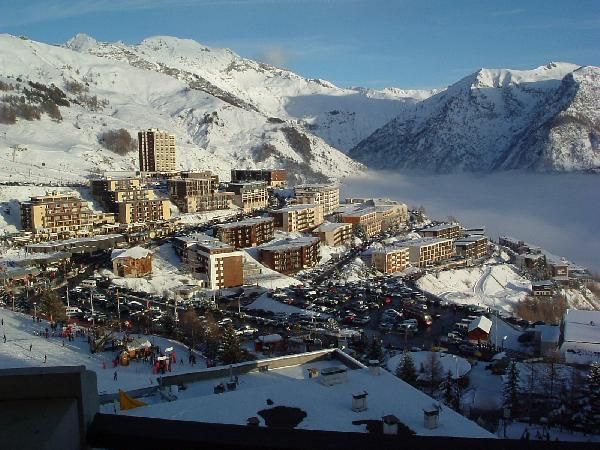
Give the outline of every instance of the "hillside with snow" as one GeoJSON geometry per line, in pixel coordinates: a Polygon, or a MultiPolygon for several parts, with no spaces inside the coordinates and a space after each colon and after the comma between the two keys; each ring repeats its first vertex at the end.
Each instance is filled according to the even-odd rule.
{"type": "Polygon", "coordinates": [[[590,66],[582,67],[567,63],[551,63],[532,70],[483,69],[457,82],[444,91],[413,105],[352,149],[349,155],[373,168],[413,168],[443,172],[530,169],[541,171],[578,171],[597,170],[600,166],[600,68],[590,66]]]}
{"type": "MultiPolygon", "coordinates": [[[[211,169],[227,181],[231,167],[286,167],[292,175],[292,181],[338,179],[358,172],[363,168],[295,120],[270,117],[276,108],[265,97],[265,105],[255,106],[248,97],[236,97],[242,91],[264,82],[248,75],[244,78],[247,84],[236,90],[233,83],[229,93],[194,73],[177,69],[174,61],[187,61],[182,66],[191,67],[194,56],[186,52],[185,42],[172,38],[179,46],[164,54],[159,48],[150,56],[157,43],[149,39],[137,49],[153,61],[163,58],[165,62],[145,62],[137,59],[117,44],[97,47],[105,50],[119,48],[128,55],[129,60],[112,51],[110,56],[93,54],[93,39],[79,37],[66,47],[53,46],[8,35],[0,36],[0,181],[65,182],[81,182],[92,174],[109,170],[131,170],[137,167],[137,152],[133,146],[128,152],[115,153],[103,147],[98,140],[105,131],[125,129],[135,138],[138,130],[154,127],[174,132],[177,137],[177,158],[179,169],[211,169]]],[[[297,78],[307,85],[331,86],[325,82],[309,81],[286,71],[288,78],[297,78]]],[[[219,68],[221,55],[234,55],[229,51],[206,50],[213,55],[219,68]]],[[[209,69],[204,60],[198,59],[197,65],[209,69]]]]}

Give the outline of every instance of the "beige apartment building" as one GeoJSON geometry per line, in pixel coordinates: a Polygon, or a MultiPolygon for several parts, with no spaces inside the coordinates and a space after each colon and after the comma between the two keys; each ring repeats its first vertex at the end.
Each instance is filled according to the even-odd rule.
{"type": "Polygon", "coordinates": [[[243,252],[235,250],[232,246],[222,242],[215,238],[207,235],[199,234],[190,236],[177,238],[175,244],[176,252],[181,256],[183,263],[187,265],[190,271],[201,275],[210,289],[220,289],[241,286],[243,283],[243,252]]]}
{"type": "Polygon", "coordinates": [[[381,232],[382,230],[382,221],[377,218],[377,212],[375,208],[367,208],[352,212],[341,214],[341,218],[342,222],[352,224],[354,230],[357,230],[363,233],[367,237],[371,237],[381,232]]]}
{"type": "Polygon", "coordinates": [[[124,201],[117,203],[118,209],[117,219],[119,223],[127,225],[149,222],[165,221],[171,219],[171,204],[169,200],[155,198],[129,201],[124,201]]]}
{"type": "Polygon", "coordinates": [[[275,228],[288,232],[301,231],[310,231],[323,222],[323,217],[322,206],[318,204],[299,204],[269,212],[274,219],[274,224],[275,228]]]}
{"type": "Polygon", "coordinates": [[[170,200],[177,206],[181,212],[190,213],[222,209],[230,209],[233,203],[233,193],[219,192],[219,177],[208,170],[203,172],[182,172],[181,176],[168,179],[167,184],[170,200]]]}
{"type": "Polygon", "coordinates": [[[114,224],[115,218],[113,214],[99,213],[92,211],[87,203],[73,193],[63,193],[53,192],[46,195],[31,197],[29,201],[20,203],[20,215],[22,229],[38,234],[54,234],[60,237],[69,237],[77,235],[84,236],[94,234],[94,228],[107,224],[114,224]]]}
{"type": "Polygon", "coordinates": [[[408,247],[386,247],[373,250],[372,257],[372,265],[379,271],[387,274],[404,271],[410,264],[410,252],[408,247]]]}
{"type": "Polygon", "coordinates": [[[456,240],[454,243],[456,255],[464,258],[468,260],[473,260],[481,258],[488,254],[488,240],[486,236],[478,235],[472,235],[456,240]]]}
{"type": "Polygon", "coordinates": [[[461,227],[456,224],[441,224],[421,229],[417,232],[424,237],[433,238],[456,239],[460,238],[461,232],[461,227]]]}
{"type": "Polygon", "coordinates": [[[252,218],[241,221],[218,225],[216,227],[216,234],[219,240],[236,248],[241,248],[254,247],[272,240],[274,236],[274,221],[272,217],[264,218],[252,218]]]}
{"type": "Polygon", "coordinates": [[[139,162],[140,171],[145,172],[158,172],[160,173],[176,171],[176,135],[156,129],[151,129],[138,132],[139,162]]]}
{"type": "Polygon", "coordinates": [[[348,223],[335,223],[325,222],[315,229],[312,233],[314,236],[319,237],[322,243],[329,246],[338,246],[347,244],[352,241],[352,224],[348,223]]]}
{"type": "Polygon", "coordinates": [[[305,184],[303,185],[299,185],[294,188],[295,197],[298,203],[316,203],[323,206],[323,214],[328,215],[340,206],[339,196],[339,186],[332,184],[305,184]]]}
{"type": "Polygon", "coordinates": [[[410,262],[413,266],[424,267],[451,258],[454,254],[453,239],[435,238],[423,238],[421,239],[406,242],[402,243],[409,248],[410,256],[410,262]]]}
{"type": "Polygon", "coordinates": [[[227,191],[233,193],[233,204],[241,208],[245,212],[250,212],[254,210],[258,210],[265,209],[268,204],[268,192],[266,182],[242,182],[240,183],[229,183],[227,191]]]}

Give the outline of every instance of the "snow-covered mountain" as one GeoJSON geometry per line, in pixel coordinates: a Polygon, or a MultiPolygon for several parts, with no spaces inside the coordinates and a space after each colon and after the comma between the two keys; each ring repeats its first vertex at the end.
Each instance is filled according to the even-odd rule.
{"type": "Polygon", "coordinates": [[[379,91],[361,88],[342,89],[322,79],[308,79],[287,70],[243,58],[228,49],[218,49],[207,47],[195,41],[165,36],[152,37],[144,40],[138,45],[127,45],[121,42],[113,43],[100,43],[87,35],[79,34],[66,43],[66,47],[78,51],[127,62],[134,66],[162,72],[186,81],[192,86],[203,90],[231,104],[260,112],[273,120],[291,121],[323,139],[336,148],[345,152],[404,110],[409,105],[435,94],[438,90],[405,90],[390,88],[379,91]]]}
{"type": "Polygon", "coordinates": [[[227,180],[231,167],[285,167],[299,180],[339,179],[362,170],[362,166],[346,156],[336,148],[350,148],[412,103],[431,94],[427,91],[341,89],[325,81],[307,79],[288,71],[242,58],[227,49],[211,49],[193,41],[167,37],[150,38],[137,45],[100,43],[86,35],[78,35],[63,46],[54,46],[8,35],[0,36],[0,181],[81,181],[91,173],[109,170],[131,170],[137,167],[137,151],[113,153],[99,143],[100,135],[110,130],[126,129],[134,138],[138,130],[155,127],[177,134],[177,158],[180,169],[211,169],[227,180]]]}
{"type": "Polygon", "coordinates": [[[455,171],[480,171],[518,169],[532,169],[542,171],[597,170],[600,166],[600,67],[582,67],[566,63],[552,63],[532,70],[482,69],[454,84],[444,91],[413,105],[352,149],[348,155],[374,168],[414,168],[444,172],[455,171]]]}

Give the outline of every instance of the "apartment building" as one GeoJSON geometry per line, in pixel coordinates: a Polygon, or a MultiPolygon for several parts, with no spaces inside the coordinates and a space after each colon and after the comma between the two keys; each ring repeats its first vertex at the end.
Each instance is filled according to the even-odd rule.
{"type": "Polygon", "coordinates": [[[432,264],[449,259],[454,255],[454,248],[452,239],[436,238],[424,238],[406,242],[402,243],[409,248],[410,261],[411,265],[419,267],[425,267],[432,264]]]}
{"type": "Polygon", "coordinates": [[[145,172],[172,172],[176,171],[176,136],[167,132],[156,129],[150,129],[138,132],[139,162],[140,171],[145,172]]]}
{"type": "Polygon", "coordinates": [[[320,259],[320,240],[316,237],[305,237],[291,240],[278,244],[260,248],[259,253],[259,259],[261,263],[278,272],[285,274],[292,274],[301,270],[314,267],[320,259]]]}
{"type": "Polygon", "coordinates": [[[323,244],[330,246],[338,246],[347,244],[352,241],[352,224],[348,223],[337,223],[325,222],[315,229],[312,234],[320,239],[323,244]]]}
{"type": "Polygon", "coordinates": [[[237,183],[229,183],[227,191],[233,193],[233,204],[241,208],[245,212],[250,212],[254,210],[258,210],[265,209],[268,204],[268,197],[267,184],[264,182],[239,182],[237,183]]]}
{"type": "Polygon", "coordinates": [[[366,208],[364,209],[360,209],[353,212],[343,213],[340,217],[343,222],[352,224],[354,230],[360,231],[362,233],[368,238],[374,236],[382,231],[382,221],[377,218],[377,212],[375,208],[366,208]]]}
{"type": "Polygon", "coordinates": [[[461,234],[461,229],[460,225],[454,224],[440,224],[430,227],[424,228],[418,231],[423,237],[431,238],[454,239],[458,239],[461,234]]]}
{"type": "Polygon", "coordinates": [[[46,195],[31,197],[29,201],[20,203],[20,211],[21,225],[24,230],[37,234],[56,234],[58,238],[71,237],[76,235],[83,236],[94,234],[94,228],[106,224],[114,224],[115,218],[113,214],[99,213],[92,211],[87,203],[73,193],[63,193],[53,192],[46,195]]]}
{"type": "Polygon", "coordinates": [[[156,198],[143,199],[117,202],[118,210],[117,219],[120,224],[128,225],[149,222],[165,221],[171,219],[171,204],[169,200],[156,198]]]}
{"type": "Polygon", "coordinates": [[[140,178],[119,178],[107,177],[107,178],[91,180],[91,193],[102,205],[105,209],[114,213],[118,213],[118,203],[126,201],[135,201],[155,198],[154,191],[144,187],[140,178]]]}
{"type": "Polygon", "coordinates": [[[236,222],[219,225],[216,226],[216,235],[219,240],[236,248],[241,248],[254,247],[272,240],[274,236],[274,221],[271,216],[266,218],[254,218],[236,222]]]}
{"type": "Polygon", "coordinates": [[[237,251],[230,245],[220,241],[214,237],[199,233],[187,236],[177,237],[173,242],[176,254],[180,256],[184,265],[186,265],[188,270],[202,278],[210,289],[220,289],[241,286],[243,282],[243,252],[237,251]]]}
{"type": "Polygon", "coordinates": [[[299,185],[294,188],[294,192],[297,203],[316,203],[323,206],[323,214],[328,215],[339,207],[340,203],[339,198],[339,186],[332,184],[305,184],[303,185],[299,185]]]}
{"type": "Polygon", "coordinates": [[[371,264],[379,271],[387,274],[404,271],[410,264],[410,253],[408,247],[384,247],[382,248],[373,250],[371,264]]]}
{"type": "Polygon", "coordinates": [[[182,172],[180,176],[167,179],[167,187],[170,199],[177,206],[181,212],[190,213],[212,210],[223,209],[230,209],[233,203],[233,193],[219,192],[219,177],[208,170],[203,172],[182,172]]]}
{"type": "Polygon", "coordinates": [[[299,204],[269,212],[274,219],[274,224],[275,228],[288,232],[301,231],[310,231],[323,222],[323,217],[322,206],[318,204],[299,204]]]}
{"type": "Polygon", "coordinates": [[[283,169],[231,169],[231,182],[233,183],[257,181],[266,183],[268,187],[277,188],[287,187],[287,171],[283,169]]]}
{"type": "Polygon", "coordinates": [[[488,254],[488,240],[486,236],[478,235],[473,235],[458,239],[454,243],[456,255],[464,258],[468,260],[475,260],[483,257],[488,254]]]}
{"type": "Polygon", "coordinates": [[[382,232],[390,229],[399,227],[406,224],[408,220],[408,208],[406,204],[390,201],[390,203],[374,202],[374,205],[376,212],[377,219],[381,221],[382,225],[382,232]]]}

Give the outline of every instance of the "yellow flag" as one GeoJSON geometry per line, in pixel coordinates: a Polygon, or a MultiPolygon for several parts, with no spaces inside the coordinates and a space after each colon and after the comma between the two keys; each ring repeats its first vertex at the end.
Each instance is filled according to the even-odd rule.
{"type": "Polygon", "coordinates": [[[147,404],[139,400],[135,399],[130,396],[125,392],[119,389],[119,393],[120,409],[123,410],[127,410],[136,408],[141,406],[145,406],[147,404]]]}

